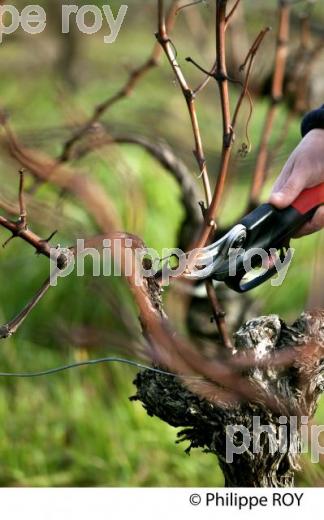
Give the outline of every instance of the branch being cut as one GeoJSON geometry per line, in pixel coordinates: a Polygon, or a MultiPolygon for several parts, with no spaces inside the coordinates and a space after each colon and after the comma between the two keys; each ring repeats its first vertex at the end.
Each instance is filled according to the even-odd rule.
{"type": "MultiPolygon", "coordinates": [[[[191,59],[187,59],[210,77],[214,78],[218,85],[222,111],[223,137],[221,160],[214,194],[205,214],[205,222],[197,242],[193,243],[195,248],[200,248],[205,246],[216,227],[216,221],[223,195],[228,172],[229,164],[234,137],[234,127],[244,98],[248,91],[248,84],[253,63],[257,50],[262,42],[267,30],[262,31],[252,46],[246,59],[248,66],[245,81],[242,87],[242,92],[232,119],[230,107],[229,84],[226,63],[226,33],[227,25],[237,6],[238,1],[234,6],[227,19],[226,9],[228,0],[216,0],[216,62],[211,74],[204,70],[191,59]]],[[[159,0],[159,40],[163,46],[176,75],[180,86],[186,99],[191,116],[196,117],[195,106],[193,100],[193,92],[189,88],[176,58],[174,49],[166,33],[163,15],[163,1],[159,0]]],[[[217,311],[218,318],[216,319],[223,344],[229,346],[230,342],[225,323],[225,314],[219,320],[220,312],[218,304],[217,311]]],[[[215,300],[210,287],[208,293],[211,300],[212,308],[215,308],[215,300]]],[[[200,139],[200,133],[195,133],[195,125],[193,125],[194,135],[200,139]]],[[[206,79],[198,89],[202,89],[207,83],[206,79]]]]}
{"type": "MultiPolygon", "coordinates": [[[[233,131],[231,125],[230,105],[226,61],[225,41],[226,25],[226,14],[227,0],[216,0],[216,61],[211,75],[205,70],[204,73],[215,78],[218,84],[220,95],[222,111],[223,131],[223,141],[221,161],[215,190],[212,199],[208,198],[207,210],[204,213],[205,223],[198,239],[193,245],[197,249],[205,246],[209,238],[212,231],[216,230],[216,222],[215,220],[223,193],[228,170],[231,150],[233,142],[233,131]]],[[[193,98],[194,94],[192,90],[190,90],[175,58],[173,49],[166,32],[163,16],[163,0],[159,0],[159,38],[169,58],[169,60],[175,72],[182,90],[186,98],[193,125],[194,133],[202,154],[203,151],[193,98]]],[[[220,309],[216,295],[213,295],[210,287],[208,287],[208,293],[211,303],[213,309],[215,309],[215,302],[217,301],[217,317],[216,321],[223,345],[229,346],[229,337],[226,326],[225,315],[220,309]]],[[[199,89],[203,88],[207,82],[205,81],[199,89]]],[[[203,70],[199,65],[198,69],[203,70]]],[[[204,159],[203,155],[200,157],[204,159]]]]}
{"type": "MultiPolygon", "coordinates": [[[[215,228],[220,206],[224,192],[226,180],[228,175],[229,164],[234,138],[234,129],[243,100],[248,93],[248,85],[255,56],[261,44],[268,29],[261,31],[248,53],[244,66],[248,65],[244,82],[242,86],[242,91],[235,109],[233,119],[231,115],[229,89],[229,80],[227,72],[226,59],[226,31],[229,20],[233,13],[226,15],[227,0],[216,0],[216,65],[212,75],[217,82],[219,91],[222,111],[223,133],[223,140],[221,158],[216,185],[211,203],[206,213],[205,220],[205,224],[195,247],[199,248],[204,247],[210,238],[211,233],[215,228]]],[[[234,6],[234,12],[238,5],[238,1],[234,6]]]]}

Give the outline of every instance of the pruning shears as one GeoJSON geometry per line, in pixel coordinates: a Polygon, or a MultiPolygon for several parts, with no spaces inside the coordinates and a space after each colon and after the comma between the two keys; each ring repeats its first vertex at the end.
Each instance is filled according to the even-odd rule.
{"type": "Polygon", "coordinates": [[[259,286],[279,272],[292,258],[292,253],[290,249],[290,240],[303,225],[311,220],[318,208],[324,204],[324,182],[318,186],[303,191],[290,207],[280,210],[268,203],[261,205],[241,220],[227,233],[217,241],[202,249],[197,258],[196,265],[184,276],[188,279],[196,280],[210,278],[220,281],[225,282],[228,287],[240,293],[246,292],[259,286]]]}

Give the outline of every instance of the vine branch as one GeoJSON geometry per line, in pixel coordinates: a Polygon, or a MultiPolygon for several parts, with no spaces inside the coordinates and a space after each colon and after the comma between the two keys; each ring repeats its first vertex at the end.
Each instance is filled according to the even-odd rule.
{"type": "Polygon", "coordinates": [[[156,35],[158,41],[164,51],[173,70],[181,89],[186,102],[190,117],[194,137],[195,145],[194,155],[197,161],[204,188],[206,201],[208,207],[211,202],[211,191],[205,156],[196,109],[195,98],[194,92],[189,86],[181,68],[177,60],[175,49],[170,39],[167,25],[165,15],[164,0],[158,0],[158,31],[156,35]]]}

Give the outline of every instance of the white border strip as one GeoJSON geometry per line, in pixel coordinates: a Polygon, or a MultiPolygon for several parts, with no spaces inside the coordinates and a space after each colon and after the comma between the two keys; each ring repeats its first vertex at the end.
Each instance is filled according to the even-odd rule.
{"type": "Polygon", "coordinates": [[[208,518],[240,518],[245,519],[258,518],[275,514],[284,515],[285,520],[300,518],[305,518],[305,514],[310,513],[320,516],[322,508],[323,488],[265,489],[214,489],[171,488],[167,489],[104,488],[96,489],[15,489],[0,489],[1,518],[32,520],[100,520],[115,519],[138,520],[155,519],[172,520],[185,518],[186,520],[208,518]],[[250,504],[259,503],[250,509],[250,504]],[[190,503],[201,502],[195,506],[190,503]],[[241,510],[238,506],[241,501],[241,510]]]}

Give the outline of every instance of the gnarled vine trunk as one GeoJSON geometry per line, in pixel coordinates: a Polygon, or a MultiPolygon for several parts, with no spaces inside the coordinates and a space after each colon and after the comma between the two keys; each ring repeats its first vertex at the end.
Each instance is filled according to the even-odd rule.
{"type": "Polygon", "coordinates": [[[287,326],[278,316],[259,317],[247,323],[235,334],[235,352],[254,352],[260,360],[284,351],[293,346],[296,353],[296,362],[287,367],[281,365],[274,367],[248,369],[247,378],[275,398],[279,408],[275,411],[257,402],[245,402],[225,408],[212,404],[189,391],[179,380],[167,375],[145,371],[138,374],[135,381],[137,395],[131,399],[141,401],[149,415],[158,417],[172,426],[183,428],[178,434],[179,441],[189,441],[190,445],[187,451],[199,447],[218,456],[219,463],[224,473],[226,486],[249,487],[288,487],[294,485],[294,474],[299,465],[299,456],[301,448],[301,416],[313,417],[317,402],[324,385],[324,311],[305,313],[291,326],[287,326]],[[257,423],[267,426],[272,435],[264,434],[260,436],[258,449],[253,449],[253,436],[257,431],[257,423]],[[281,439],[281,443],[272,453],[270,447],[271,439],[281,439]],[[242,453],[233,453],[233,461],[230,462],[230,449],[236,441],[237,447],[231,450],[242,453]],[[245,434],[245,445],[242,444],[242,435],[237,430],[238,426],[245,434]],[[287,440],[285,444],[282,434],[287,430],[287,440]],[[319,345],[310,352],[308,345],[319,345]]]}

